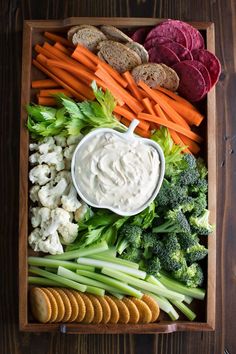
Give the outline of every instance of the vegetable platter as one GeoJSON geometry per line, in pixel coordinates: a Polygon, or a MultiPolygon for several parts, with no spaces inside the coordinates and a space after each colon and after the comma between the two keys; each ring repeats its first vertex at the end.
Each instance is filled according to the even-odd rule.
{"type": "Polygon", "coordinates": [[[21,330],[36,332],[91,333],[168,333],[178,331],[209,331],[215,328],[216,268],[216,134],[215,85],[220,73],[220,65],[215,55],[214,23],[187,23],[173,20],[138,18],[69,18],[56,21],[25,21],[23,43],[20,148],[19,281],[19,322],[21,330]],[[166,171],[161,189],[155,201],[139,214],[115,214],[106,209],[95,209],[89,207],[83,217],[78,212],[80,203],[66,184],[70,161],[65,152],[75,147],[79,140],[74,140],[76,132],[86,134],[96,128],[115,128],[125,131],[134,118],[141,120],[134,132],[143,138],[138,140],[139,144],[150,138],[160,144],[165,156],[166,171]],[[85,86],[87,72],[82,70],[83,86],[77,88],[59,73],[67,72],[68,77],[78,77],[76,60],[88,69],[90,85],[85,86]],[[45,241],[42,236],[46,229],[42,226],[44,215],[41,209],[48,212],[55,221],[47,229],[53,229],[57,236],[52,243],[45,241]],[[81,42],[87,30],[89,39],[99,36],[99,52],[93,53],[93,47],[82,49],[81,42]],[[49,188],[56,182],[57,189],[67,189],[67,194],[59,199],[49,188]],[[124,32],[123,40],[115,40],[111,25],[124,32]],[[45,113],[50,121],[50,115],[59,117],[59,127],[45,121],[45,113]],[[122,58],[117,61],[117,54],[124,44],[116,43],[124,41],[126,45],[122,58]],[[205,186],[206,170],[207,165],[208,194],[205,186]],[[176,180],[182,187],[174,192],[176,180]],[[149,69],[154,78],[155,86],[150,80],[149,69]],[[194,155],[200,156],[203,160],[195,159],[194,155]],[[49,48],[55,48],[59,56],[49,48]],[[187,198],[183,203],[183,192],[187,198]],[[153,65],[147,70],[150,61],[153,65]],[[60,159],[62,151],[65,158],[60,159]],[[146,41],[142,41],[142,32],[146,41]],[[176,88],[180,96],[175,95],[176,88]],[[56,162],[50,162],[54,157],[56,162]]]}

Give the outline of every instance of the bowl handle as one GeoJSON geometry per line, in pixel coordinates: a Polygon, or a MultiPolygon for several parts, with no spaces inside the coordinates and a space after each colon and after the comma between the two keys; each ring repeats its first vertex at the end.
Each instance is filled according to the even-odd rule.
{"type": "Polygon", "coordinates": [[[137,119],[134,119],[129,126],[127,131],[122,135],[125,135],[127,137],[132,137],[135,129],[138,125],[141,122],[137,119]]]}

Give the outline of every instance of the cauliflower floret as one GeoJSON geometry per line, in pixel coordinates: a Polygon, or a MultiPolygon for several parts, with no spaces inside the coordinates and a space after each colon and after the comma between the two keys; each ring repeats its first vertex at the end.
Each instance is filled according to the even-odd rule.
{"type": "Polygon", "coordinates": [[[36,153],[30,155],[29,157],[29,161],[31,165],[35,165],[39,163],[39,161],[38,163],[40,155],[37,151],[36,153]]]}
{"type": "Polygon", "coordinates": [[[50,182],[45,185],[39,190],[38,194],[39,200],[42,205],[51,209],[53,209],[60,205],[62,196],[66,190],[68,184],[65,178],[62,178],[54,187],[53,182],[50,182]]]}
{"type": "Polygon", "coordinates": [[[34,228],[38,227],[39,226],[43,229],[44,229],[48,226],[51,216],[51,211],[49,208],[43,207],[35,207],[31,209],[31,223],[34,228]]]}
{"type": "Polygon", "coordinates": [[[90,212],[90,216],[92,216],[92,212],[88,205],[86,203],[82,202],[80,207],[75,211],[74,216],[75,221],[78,222],[82,220],[85,216],[85,215],[89,210],[90,212]]]}
{"type": "Polygon", "coordinates": [[[77,210],[81,205],[81,204],[77,198],[77,192],[73,185],[74,184],[71,184],[70,189],[68,195],[63,195],[61,199],[62,205],[63,208],[69,212],[73,212],[77,210]]]}
{"type": "Polygon", "coordinates": [[[63,170],[57,173],[54,181],[57,182],[59,182],[63,177],[67,182],[69,186],[72,181],[71,175],[70,171],[64,170],[63,170]]]}
{"type": "Polygon", "coordinates": [[[32,151],[37,151],[38,149],[38,144],[36,143],[33,143],[29,144],[29,150],[32,151]]]}
{"type": "Polygon", "coordinates": [[[54,138],[56,142],[56,144],[57,146],[66,147],[67,143],[66,141],[66,137],[58,135],[59,136],[54,136],[54,138]]]}
{"type": "Polygon", "coordinates": [[[40,186],[39,185],[35,185],[30,189],[29,196],[30,194],[30,198],[35,204],[35,202],[39,202],[38,193],[40,189],[40,186]]]}
{"type": "Polygon", "coordinates": [[[42,231],[38,228],[37,228],[33,230],[29,236],[28,241],[31,247],[34,251],[41,251],[46,253],[55,254],[59,254],[63,253],[63,248],[60,242],[60,240],[57,232],[54,233],[45,238],[42,237],[42,231]]]}
{"type": "Polygon", "coordinates": [[[49,165],[55,165],[56,170],[59,171],[63,170],[65,167],[65,165],[63,159],[62,147],[54,145],[53,151],[45,153],[41,155],[40,156],[38,160],[39,164],[45,163],[49,165]]]}
{"type": "Polygon", "coordinates": [[[76,147],[76,145],[71,145],[69,146],[64,149],[65,167],[68,170],[72,169],[71,168],[71,163],[72,157],[76,147]]]}
{"type": "Polygon", "coordinates": [[[72,145],[76,145],[82,140],[83,136],[81,133],[79,136],[69,136],[67,139],[67,144],[68,146],[72,145]]]}
{"type": "Polygon", "coordinates": [[[55,141],[53,137],[47,137],[43,139],[42,143],[38,145],[38,149],[41,155],[42,154],[47,154],[49,152],[53,152],[55,148],[56,144],[55,146],[55,141]]]}
{"type": "Polygon", "coordinates": [[[51,181],[55,174],[53,173],[53,169],[50,169],[49,165],[43,164],[42,165],[38,165],[31,169],[29,173],[29,177],[30,181],[34,184],[38,184],[41,186],[51,181]]]}
{"type": "Polygon", "coordinates": [[[75,240],[78,235],[78,225],[74,223],[70,222],[68,222],[64,224],[60,226],[59,225],[58,232],[62,240],[62,243],[68,245],[66,244],[71,244],[75,240]]]}

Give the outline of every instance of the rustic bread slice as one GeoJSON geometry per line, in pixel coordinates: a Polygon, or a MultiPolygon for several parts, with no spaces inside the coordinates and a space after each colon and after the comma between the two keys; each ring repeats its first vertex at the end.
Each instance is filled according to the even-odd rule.
{"type": "Polygon", "coordinates": [[[106,39],[105,35],[100,31],[96,29],[96,30],[89,28],[86,27],[86,28],[79,29],[72,37],[72,43],[75,45],[80,44],[88,48],[89,50],[94,51],[95,51],[98,43],[106,39]]]}
{"type": "Polygon", "coordinates": [[[141,81],[145,82],[148,86],[154,88],[158,85],[162,86],[166,79],[166,73],[163,67],[159,64],[151,63],[147,63],[149,64],[143,64],[136,67],[132,70],[132,75],[137,84],[140,80],[141,81]]]}
{"type": "Polygon", "coordinates": [[[124,43],[128,42],[132,42],[132,39],[120,30],[117,28],[113,26],[109,25],[104,25],[100,27],[101,31],[105,34],[107,38],[112,40],[124,43]]]}
{"type": "Polygon", "coordinates": [[[164,64],[159,64],[162,66],[166,73],[166,80],[164,81],[162,85],[163,87],[172,91],[177,91],[179,84],[179,78],[177,74],[173,69],[168,66],[164,64]]]}
{"type": "Polygon", "coordinates": [[[129,42],[125,45],[134,51],[140,56],[142,63],[147,63],[149,60],[149,55],[147,51],[144,47],[144,46],[136,42],[129,42]]]}
{"type": "Polygon", "coordinates": [[[104,42],[99,51],[99,58],[101,55],[105,61],[120,73],[122,73],[135,67],[141,64],[141,60],[138,54],[134,51],[123,44],[118,42],[110,41],[111,40],[104,42]]]}
{"type": "Polygon", "coordinates": [[[85,28],[91,29],[91,30],[100,32],[100,31],[97,27],[90,25],[77,25],[72,27],[68,30],[67,35],[68,40],[72,41],[72,38],[75,33],[79,30],[85,28]]]}

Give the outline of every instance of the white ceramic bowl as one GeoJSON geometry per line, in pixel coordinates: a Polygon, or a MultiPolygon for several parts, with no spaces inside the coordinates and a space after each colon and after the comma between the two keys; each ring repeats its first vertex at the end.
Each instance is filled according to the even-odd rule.
{"type": "Polygon", "coordinates": [[[76,148],[73,155],[71,165],[71,172],[73,183],[80,197],[89,205],[93,207],[98,208],[108,209],[119,215],[124,216],[130,216],[135,215],[139,213],[145,209],[156,197],[159,191],[163,181],[165,169],[165,160],[163,152],[161,147],[155,141],[148,139],[140,137],[134,134],[134,130],[139,123],[137,119],[133,120],[128,129],[126,133],[121,133],[115,130],[108,128],[99,128],[94,130],[90,133],[85,136],[79,143],[76,148]],[[112,133],[129,141],[132,139],[141,139],[143,143],[151,146],[157,150],[159,157],[160,161],[160,165],[159,176],[156,186],[151,197],[140,207],[134,210],[130,211],[123,211],[117,208],[112,207],[107,205],[97,205],[92,202],[84,195],[76,181],[75,174],[76,161],[79,155],[81,147],[88,143],[90,139],[96,135],[102,133],[112,133]]]}

